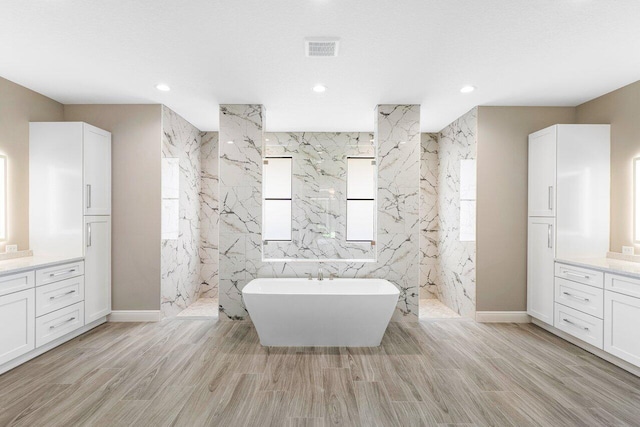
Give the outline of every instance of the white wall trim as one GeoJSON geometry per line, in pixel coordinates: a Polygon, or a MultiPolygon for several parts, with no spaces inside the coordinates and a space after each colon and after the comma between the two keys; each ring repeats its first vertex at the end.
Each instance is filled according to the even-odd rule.
{"type": "Polygon", "coordinates": [[[476,321],[480,323],[531,323],[531,319],[529,315],[524,311],[484,311],[480,312],[476,312],[476,321]]]}
{"type": "Polygon", "coordinates": [[[160,310],[114,310],[108,317],[108,322],[156,322],[161,320],[161,315],[160,310]]]}

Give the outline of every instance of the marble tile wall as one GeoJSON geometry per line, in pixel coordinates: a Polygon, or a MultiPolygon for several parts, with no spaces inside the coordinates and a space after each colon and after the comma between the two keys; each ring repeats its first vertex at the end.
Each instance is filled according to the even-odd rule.
{"type": "Polygon", "coordinates": [[[200,282],[200,258],[199,254],[200,238],[200,208],[201,132],[169,108],[162,106],[162,158],[178,158],[179,166],[179,230],[177,239],[162,240],[161,255],[161,312],[164,317],[175,316],[198,298],[200,282]]]}
{"type": "MultiPolygon", "coordinates": [[[[265,111],[261,105],[222,105],[220,112],[220,242],[220,272],[219,291],[221,319],[244,319],[247,315],[241,296],[241,289],[252,279],[258,277],[303,277],[308,273],[317,274],[319,262],[261,262],[261,198],[262,144],[265,111]]],[[[419,253],[420,125],[420,107],[416,105],[379,105],[376,110],[376,138],[378,169],[378,223],[377,260],[373,262],[326,262],[321,264],[327,275],[331,272],[341,277],[384,278],[394,283],[401,291],[395,316],[397,320],[417,321],[419,294],[419,253]]]]}
{"type": "Polygon", "coordinates": [[[438,299],[462,316],[475,318],[476,304],[476,290],[475,271],[476,249],[475,241],[460,241],[460,159],[475,159],[477,151],[477,108],[474,108],[442,130],[438,137],[438,149],[437,153],[439,162],[437,186],[438,212],[438,263],[439,283],[436,287],[438,299]]]}
{"type": "Polygon", "coordinates": [[[440,283],[438,240],[439,219],[438,212],[438,134],[424,133],[421,136],[420,196],[420,299],[431,299],[438,298],[438,287],[440,283]]]}
{"type": "Polygon", "coordinates": [[[218,171],[219,167],[218,146],[218,132],[201,132],[201,180],[200,203],[200,256],[201,262],[200,297],[209,298],[218,298],[218,291],[219,267],[218,263],[219,221],[219,186],[218,171]]]}
{"type": "Polygon", "coordinates": [[[265,111],[263,105],[220,105],[219,156],[220,217],[219,228],[219,311],[220,319],[240,320],[246,318],[247,314],[241,294],[242,289],[252,278],[257,277],[262,264],[261,241],[262,203],[261,199],[262,185],[262,148],[265,111]]]}
{"type": "Polygon", "coordinates": [[[292,157],[292,240],[287,242],[271,241],[263,247],[264,259],[375,259],[375,249],[370,243],[358,242],[347,242],[346,237],[346,220],[347,156],[375,157],[376,152],[372,133],[300,133],[265,133],[264,153],[265,157],[292,157]]]}

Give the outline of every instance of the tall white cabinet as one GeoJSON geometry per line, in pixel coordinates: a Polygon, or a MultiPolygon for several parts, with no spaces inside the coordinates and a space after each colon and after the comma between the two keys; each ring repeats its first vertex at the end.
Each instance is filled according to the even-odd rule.
{"type": "Polygon", "coordinates": [[[84,257],[84,323],[88,324],[111,313],[111,133],[82,122],[35,122],[30,125],[30,247],[38,256],[84,257]]]}
{"type": "Polygon", "coordinates": [[[571,258],[602,257],[609,249],[610,141],[610,125],[555,125],[529,135],[528,204],[528,235],[527,310],[528,314],[550,325],[554,324],[554,258],[571,258]]]}

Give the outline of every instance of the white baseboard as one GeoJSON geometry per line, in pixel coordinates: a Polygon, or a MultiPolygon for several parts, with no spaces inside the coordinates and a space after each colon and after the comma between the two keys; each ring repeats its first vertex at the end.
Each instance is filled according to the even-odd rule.
{"type": "Polygon", "coordinates": [[[108,322],[156,322],[161,320],[161,315],[160,310],[113,310],[108,317],[108,322]]]}
{"type": "Polygon", "coordinates": [[[531,319],[529,315],[524,311],[480,311],[476,313],[476,321],[480,323],[531,323],[531,319]]]}

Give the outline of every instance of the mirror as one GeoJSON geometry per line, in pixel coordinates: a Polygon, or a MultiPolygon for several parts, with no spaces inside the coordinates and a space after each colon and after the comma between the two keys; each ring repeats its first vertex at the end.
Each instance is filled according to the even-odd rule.
{"type": "Polygon", "coordinates": [[[0,155],[0,241],[3,241],[7,239],[7,157],[3,155],[0,155]]]}
{"type": "Polygon", "coordinates": [[[373,136],[369,133],[271,133],[265,134],[263,168],[262,251],[263,261],[281,262],[304,261],[375,261],[377,176],[376,153],[373,136]]]}
{"type": "Polygon", "coordinates": [[[634,159],[634,239],[635,243],[640,243],[640,157],[634,159]]]}

